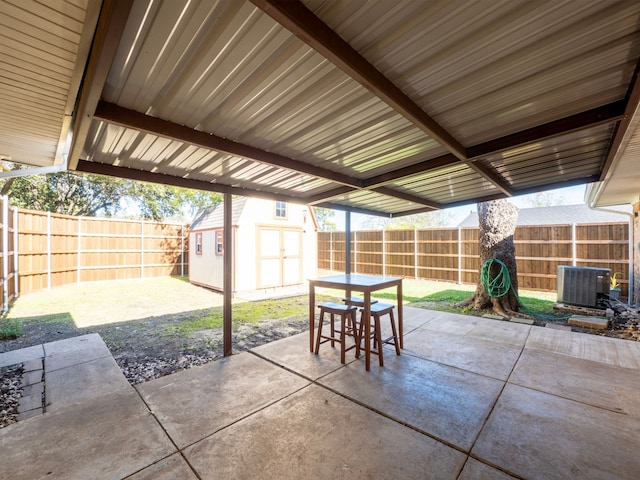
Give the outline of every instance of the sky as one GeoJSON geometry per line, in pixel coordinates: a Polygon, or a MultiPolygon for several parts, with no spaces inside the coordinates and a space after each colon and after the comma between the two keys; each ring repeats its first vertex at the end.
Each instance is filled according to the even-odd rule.
{"type": "MultiPolygon", "coordinates": [[[[546,191],[550,196],[551,204],[556,205],[570,205],[585,204],[584,200],[586,185],[576,186],[546,191]]],[[[476,203],[472,202],[467,205],[443,210],[450,214],[449,222],[443,227],[453,227],[458,225],[471,212],[477,210],[476,203]]],[[[510,197],[508,201],[520,208],[529,208],[534,206],[533,201],[535,194],[510,197]]],[[[365,215],[355,213],[351,215],[351,230],[357,230],[368,229],[367,223],[370,217],[365,215]]],[[[335,215],[332,219],[335,223],[338,231],[344,231],[345,227],[344,212],[340,211],[335,211],[335,215]]]]}

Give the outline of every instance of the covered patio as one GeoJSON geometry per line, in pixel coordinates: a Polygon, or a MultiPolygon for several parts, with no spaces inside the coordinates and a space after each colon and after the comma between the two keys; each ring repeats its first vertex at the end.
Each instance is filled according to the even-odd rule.
{"type": "MultiPolygon", "coordinates": [[[[1,0],[0,159],[25,168],[0,172],[5,177],[72,170],[225,193],[225,269],[231,273],[231,197],[239,195],[394,217],[594,181],[588,202],[594,206],[638,204],[640,2],[624,1],[339,2],[316,0],[128,1],[16,2],[1,0]]],[[[230,358],[133,387],[123,380],[99,337],[33,349],[24,354],[44,361],[46,412],[0,431],[0,478],[360,478],[526,478],[633,479],[640,470],[640,350],[637,343],[513,323],[405,308],[405,348],[399,358],[387,353],[384,367],[365,372],[361,359],[341,366],[334,352],[325,348],[318,357],[310,352],[307,333],[231,356],[231,274],[225,275],[225,352],[230,358]]],[[[12,351],[0,357],[9,364],[29,360],[12,351]]]]}
{"type": "Polygon", "coordinates": [[[22,356],[34,358],[44,354],[47,414],[5,428],[0,434],[3,460],[0,464],[0,478],[131,479],[289,478],[552,479],[634,479],[640,469],[640,383],[640,344],[554,329],[406,307],[405,349],[398,358],[391,349],[386,350],[383,369],[374,362],[370,373],[365,373],[362,358],[340,365],[338,352],[325,345],[318,356],[309,352],[306,332],[212,363],[132,387],[125,381],[97,334],[43,345],[41,353],[37,348],[0,355],[0,365],[22,356]]]}

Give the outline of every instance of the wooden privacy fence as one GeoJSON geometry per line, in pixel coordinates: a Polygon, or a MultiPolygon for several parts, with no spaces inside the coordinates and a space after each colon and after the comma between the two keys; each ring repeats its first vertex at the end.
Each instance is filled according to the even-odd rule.
{"type": "Polygon", "coordinates": [[[1,226],[3,312],[7,309],[9,300],[22,293],[73,283],[187,274],[188,226],[176,223],[160,223],[152,221],[70,216],[8,207],[7,198],[3,196],[0,200],[1,226]]]}
{"type": "MultiPolygon", "coordinates": [[[[405,230],[359,231],[351,233],[351,271],[355,273],[394,276],[472,284],[477,283],[479,274],[478,228],[448,228],[405,230]]],[[[561,265],[586,266],[611,269],[612,273],[619,272],[617,279],[621,280],[622,296],[628,296],[629,260],[629,224],[625,222],[615,223],[523,226],[517,228],[514,236],[518,274],[518,283],[520,288],[535,290],[555,291],[557,287],[557,267],[561,265]]],[[[318,269],[345,271],[345,232],[318,232],[318,269]]]]}

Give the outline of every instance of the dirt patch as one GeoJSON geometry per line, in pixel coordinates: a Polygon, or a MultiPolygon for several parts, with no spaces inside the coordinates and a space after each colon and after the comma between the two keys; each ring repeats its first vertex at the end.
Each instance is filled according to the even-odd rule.
{"type": "MultiPolygon", "coordinates": [[[[186,320],[192,319],[208,311],[159,316],[148,319],[81,328],[76,327],[73,322],[25,322],[22,328],[23,332],[19,339],[0,341],[0,351],[4,352],[90,333],[99,333],[128,379],[133,385],[196,365],[200,365],[223,356],[222,330],[220,328],[208,329],[188,333],[178,332],[171,332],[171,328],[186,320]]],[[[305,314],[276,319],[268,319],[260,322],[234,325],[233,340],[234,353],[247,350],[263,344],[308,330],[308,320],[305,314]]],[[[306,298],[301,298],[300,303],[306,303],[306,298]]]]}

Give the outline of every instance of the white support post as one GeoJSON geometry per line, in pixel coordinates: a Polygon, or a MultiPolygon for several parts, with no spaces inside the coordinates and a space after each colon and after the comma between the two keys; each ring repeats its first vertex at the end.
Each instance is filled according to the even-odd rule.
{"type": "Polygon", "coordinates": [[[14,262],[14,299],[19,297],[19,249],[18,244],[19,240],[18,221],[18,209],[14,206],[13,213],[13,236],[14,240],[13,244],[14,246],[13,250],[14,254],[13,260],[14,262]]]}
{"type": "Polygon", "coordinates": [[[47,212],[47,284],[49,289],[52,288],[52,262],[51,227],[51,212],[47,212]]]}
{"type": "Polygon", "coordinates": [[[458,280],[458,284],[462,284],[462,231],[461,227],[458,227],[458,280]]]}
{"type": "Polygon", "coordinates": [[[571,231],[572,253],[572,266],[576,266],[577,264],[577,250],[576,229],[576,223],[572,223],[571,226],[571,231]]]}

